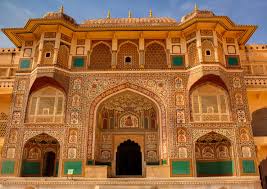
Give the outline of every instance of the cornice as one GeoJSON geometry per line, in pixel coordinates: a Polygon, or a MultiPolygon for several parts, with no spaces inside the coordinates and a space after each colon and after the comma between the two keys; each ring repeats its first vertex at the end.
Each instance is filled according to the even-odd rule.
{"type": "Polygon", "coordinates": [[[155,73],[186,73],[202,71],[201,69],[206,70],[210,70],[223,71],[226,73],[241,73],[244,71],[241,69],[232,69],[226,68],[219,64],[202,64],[204,65],[199,65],[191,68],[185,69],[174,69],[176,68],[170,69],[158,69],[160,70],[152,69],[143,69],[123,70],[118,69],[112,70],[114,69],[102,70],[90,70],[76,71],[72,71],[62,68],[53,66],[49,66],[39,67],[36,68],[30,72],[24,73],[26,72],[20,73],[16,73],[16,76],[27,76],[36,74],[41,73],[53,73],[56,71],[61,71],[67,74],[74,74],[72,75],[79,74],[122,74],[124,73],[129,74],[150,73],[148,74],[155,73]],[[210,69],[205,69],[205,68],[209,68],[210,69]]]}
{"type": "Polygon", "coordinates": [[[105,178],[101,179],[99,178],[91,179],[93,178],[76,177],[46,178],[48,177],[39,178],[27,177],[29,178],[13,177],[0,177],[0,183],[4,185],[16,185],[20,184],[35,185],[200,185],[223,184],[256,184],[261,182],[258,176],[243,176],[241,177],[216,177],[202,178],[190,177],[168,178],[164,179],[160,178],[118,178],[114,179],[110,178],[109,179],[105,178]]]}
{"type": "Polygon", "coordinates": [[[258,27],[254,25],[237,25],[233,22],[232,22],[230,18],[226,16],[214,16],[210,17],[205,18],[205,17],[198,18],[196,17],[180,23],[179,22],[175,23],[164,23],[161,25],[153,25],[153,23],[148,23],[144,25],[136,24],[123,25],[119,24],[107,25],[103,24],[99,25],[87,27],[80,25],[74,24],[61,19],[45,19],[41,18],[35,19],[29,19],[25,26],[22,28],[7,28],[1,29],[17,47],[22,47],[22,40],[18,34],[33,33],[39,26],[46,25],[61,25],[69,29],[74,32],[93,32],[116,31],[180,31],[184,30],[192,25],[200,22],[207,23],[218,23],[227,31],[238,31],[243,32],[239,39],[239,44],[245,44],[246,42],[255,31],[258,27]]]}

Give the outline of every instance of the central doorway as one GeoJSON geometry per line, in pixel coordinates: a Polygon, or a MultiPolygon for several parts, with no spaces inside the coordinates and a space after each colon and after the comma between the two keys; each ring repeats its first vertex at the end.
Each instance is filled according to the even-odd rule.
{"type": "Polygon", "coordinates": [[[48,152],[46,152],[44,156],[44,160],[43,165],[44,165],[43,172],[43,176],[48,177],[54,176],[55,169],[55,165],[56,155],[54,152],[50,151],[48,152]]]}
{"type": "Polygon", "coordinates": [[[142,176],[142,157],[140,147],[138,144],[133,141],[129,140],[127,140],[119,145],[117,149],[116,156],[116,174],[117,176],[121,176],[126,175],[124,176],[130,175],[142,176]]]}

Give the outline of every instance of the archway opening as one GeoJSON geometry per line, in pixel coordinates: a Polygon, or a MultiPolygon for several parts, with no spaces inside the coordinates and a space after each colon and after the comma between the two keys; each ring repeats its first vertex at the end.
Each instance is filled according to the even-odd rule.
{"type": "Polygon", "coordinates": [[[262,188],[265,188],[263,189],[267,188],[267,156],[266,159],[262,160],[259,165],[259,171],[261,182],[262,188]]]}
{"type": "Polygon", "coordinates": [[[55,167],[56,154],[52,151],[48,151],[50,152],[46,152],[44,155],[43,164],[44,165],[43,172],[43,176],[50,177],[54,175],[55,167]]]}
{"type": "Polygon", "coordinates": [[[159,146],[160,142],[159,123],[159,110],[158,106],[154,100],[138,92],[129,89],[117,93],[103,100],[97,108],[96,114],[96,118],[94,154],[94,163],[97,165],[108,165],[111,170],[109,177],[117,177],[116,170],[116,147],[114,150],[113,146],[118,147],[121,142],[132,138],[135,142],[139,144],[142,151],[142,156],[141,160],[145,161],[147,165],[159,165],[160,153],[159,146]]]}
{"type": "Polygon", "coordinates": [[[140,148],[140,146],[136,143],[130,140],[127,140],[119,145],[117,149],[116,156],[116,174],[117,176],[126,175],[142,175],[142,156],[140,148]]]}
{"type": "Polygon", "coordinates": [[[195,154],[197,174],[198,177],[202,177],[223,176],[232,176],[234,171],[233,163],[232,158],[232,152],[231,143],[228,138],[224,137],[224,136],[214,132],[211,132],[201,137],[196,141],[195,146],[195,154]]]}
{"type": "Polygon", "coordinates": [[[53,177],[57,176],[58,173],[59,155],[60,146],[58,141],[54,138],[48,135],[43,133],[36,136],[28,140],[24,146],[23,152],[23,156],[21,172],[21,176],[26,177],[53,177]]]}

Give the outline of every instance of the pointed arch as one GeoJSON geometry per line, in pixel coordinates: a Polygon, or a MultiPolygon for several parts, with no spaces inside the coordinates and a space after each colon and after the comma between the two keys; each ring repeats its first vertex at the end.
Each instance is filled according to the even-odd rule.
{"type": "Polygon", "coordinates": [[[135,69],[139,68],[139,56],[138,45],[135,43],[131,41],[127,40],[127,41],[122,42],[119,46],[117,54],[117,68],[126,69],[131,69],[135,68],[135,69]],[[126,57],[129,57],[130,61],[126,62],[126,57]]]}
{"type": "Polygon", "coordinates": [[[212,41],[208,39],[203,39],[201,43],[202,51],[203,62],[215,62],[215,53],[214,46],[212,41]]]}
{"type": "Polygon", "coordinates": [[[69,56],[70,51],[70,47],[67,45],[63,43],[61,43],[59,49],[57,60],[57,64],[62,67],[64,68],[68,68],[69,56]]]}
{"type": "Polygon", "coordinates": [[[54,50],[55,46],[55,42],[53,41],[45,41],[43,46],[42,55],[41,64],[46,65],[51,65],[53,64],[54,50]]]}
{"type": "Polygon", "coordinates": [[[233,163],[234,158],[233,157],[233,151],[232,144],[229,138],[213,131],[211,131],[199,137],[195,142],[195,150],[196,168],[197,176],[199,177],[203,177],[210,176],[208,177],[217,176],[231,176],[234,174],[233,163]],[[208,169],[205,167],[209,167],[208,169]]]}
{"type": "Polygon", "coordinates": [[[111,68],[112,55],[111,48],[111,47],[107,42],[102,41],[95,43],[92,47],[92,49],[90,55],[89,68],[94,69],[107,69],[111,68]]]}
{"type": "Polygon", "coordinates": [[[60,123],[64,122],[65,108],[65,102],[66,96],[64,92],[60,89],[56,87],[49,85],[45,85],[40,88],[33,91],[30,94],[28,102],[27,109],[26,122],[35,123],[45,122],[60,123]]]}
{"type": "Polygon", "coordinates": [[[187,50],[188,54],[189,66],[191,67],[195,67],[193,66],[199,65],[199,59],[197,50],[197,46],[195,41],[192,42],[188,44],[187,45],[187,50]]]}
{"type": "Polygon", "coordinates": [[[229,102],[230,100],[228,92],[220,85],[214,84],[213,82],[205,81],[204,82],[200,82],[198,83],[190,89],[190,98],[191,120],[195,122],[229,122],[230,120],[230,113],[231,107],[229,102]]]}
{"type": "Polygon", "coordinates": [[[26,177],[36,177],[49,176],[49,177],[53,176],[57,176],[58,172],[58,166],[60,157],[59,153],[60,145],[59,141],[55,138],[45,133],[41,133],[39,134],[34,136],[28,139],[23,146],[23,151],[21,167],[21,176],[26,177]]]}
{"type": "Polygon", "coordinates": [[[88,130],[92,132],[88,132],[87,156],[89,159],[93,159],[95,155],[94,154],[95,132],[96,124],[97,116],[96,118],[98,108],[101,103],[102,102],[112,96],[122,92],[128,90],[133,92],[144,96],[149,99],[155,103],[158,109],[159,113],[160,126],[159,130],[160,134],[160,150],[161,158],[166,158],[167,156],[167,138],[166,117],[166,111],[164,103],[162,101],[157,95],[150,91],[140,86],[135,85],[130,83],[124,83],[106,91],[101,94],[95,98],[95,100],[91,103],[90,107],[89,116],[89,121],[88,119],[89,125],[88,130]]]}
{"type": "Polygon", "coordinates": [[[152,41],[147,44],[146,43],[145,50],[145,68],[157,69],[161,69],[168,68],[167,61],[167,55],[165,47],[161,42],[157,41],[152,41]]]}

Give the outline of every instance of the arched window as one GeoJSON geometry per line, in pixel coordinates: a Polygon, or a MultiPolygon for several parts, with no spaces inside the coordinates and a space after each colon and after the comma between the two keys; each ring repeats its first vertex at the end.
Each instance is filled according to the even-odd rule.
{"type": "Polygon", "coordinates": [[[168,68],[167,61],[167,57],[164,46],[159,43],[155,42],[151,42],[153,43],[148,44],[145,49],[145,68],[156,69],[161,69],[168,68]]]}
{"type": "Polygon", "coordinates": [[[27,121],[32,123],[45,122],[61,123],[63,122],[64,114],[64,106],[65,98],[63,92],[53,87],[45,87],[35,92],[30,96],[28,112],[28,117],[27,121]]]}
{"type": "Polygon", "coordinates": [[[108,44],[104,43],[100,42],[102,43],[99,43],[94,46],[93,45],[92,51],[90,55],[90,63],[89,68],[92,69],[107,69],[111,68],[111,64],[112,58],[111,48],[108,44]]]}
{"type": "Polygon", "coordinates": [[[42,57],[41,64],[48,65],[54,64],[53,63],[54,49],[55,45],[53,41],[48,41],[44,42],[44,44],[42,52],[42,57]]]}
{"type": "Polygon", "coordinates": [[[233,162],[233,157],[231,141],[229,139],[222,135],[214,132],[210,132],[202,136],[195,142],[196,172],[198,177],[203,177],[207,176],[211,177],[216,176],[230,176],[234,174],[233,169],[234,171],[233,162]]]}
{"type": "Polygon", "coordinates": [[[215,62],[215,56],[213,42],[207,39],[206,39],[202,41],[202,51],[203,61],[206,62],[215,62]]]}
{"type": "Polygon", "coordinates": [[[57,60],[57,64],[62,67],[64,68],[68,68],[69,52],[69,46],[65,45],[66,44],[61,44],[59,48],[59,50],[57,60]]]}
{"type": "Polygon", "coordinates": [[[117,55],[117,68],[126,69],[139,68],[139,56],[138,47],[135,43],[131,42],[125,42],[120,45],[117,55]]]}
{"type": "Polygon", "coordinates": [[[194,122],[221,122],[221,121],[225,122],[230,121],[229,110],[228,96],[226,91],[223,89],[212,84],[206,84],[201,86],[194,89],[191,95],[191,106],[192,118],[194,122]]]}
{"type": "Polygon", "coordinates": [[[197,50],[196,42],[194,42],[196,41],[192,42],[189,44],[188,45],[188,56],[190,68],[191,67],[198,65],[199,63],[198,57],[197,50]]]}

